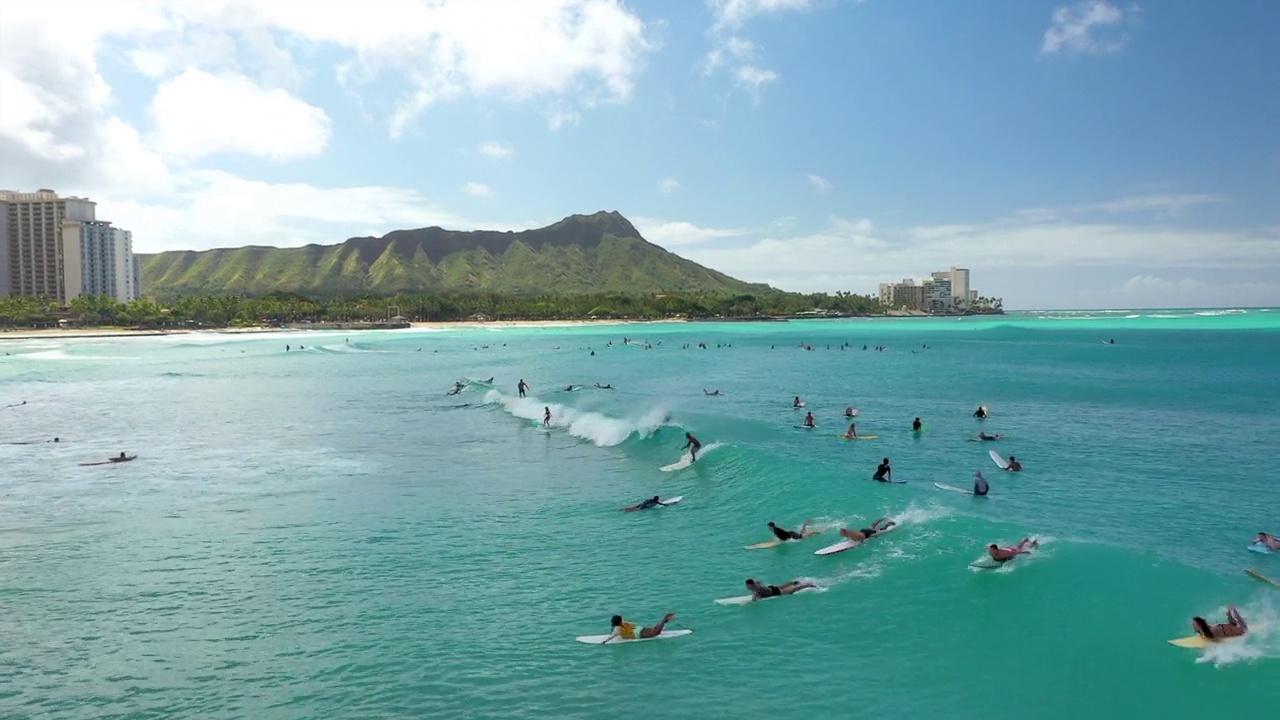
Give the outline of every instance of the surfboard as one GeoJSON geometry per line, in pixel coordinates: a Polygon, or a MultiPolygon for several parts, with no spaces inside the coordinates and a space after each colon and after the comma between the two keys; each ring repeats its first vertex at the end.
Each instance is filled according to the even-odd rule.
{"type": "MultiPolygon", "coordinates": [[[[721,605],[745,605],[754,602],[759,602],[787,596],[773,596],[754,601],[752,595],[744,595],[732,597],[715,599],[714,603],[721,605]]],[[[825,591],[825,588],[805,588],[791,594],[795,595],[819,592],[825,591]]]]}
{"type": "Polygon", "coordinates": [[[795,425],[794,427],[798,429],[811,430],[815,429],[818,427],[816,424],[811,426],[803,425],[795,425]]]}
{"type": "Polygon", "coordinates": [[[1009,468],[1008,462],[995,450],[990,450],[989,455],[993,461],[1002,470],[1009,468]]]}
{"type": "MultiPolygon", "coordinates": [[[[799,542],[802,540],[791,539],[784,541],[776,538],[772,540],[744,546],[745,549],[766,549],[775,547],[784,544],[799,542]]],[[[803,539],[807,539],[814,536],[822,534],[822,531],[808,531],[812,534],[803,539]]]]}
{"type": "Polygon", "coordinates": [[[90,461],[78,463],[81,466],[116,465],[136,459],[137,456],[130,456],[123,460],[114,460],[90,461]]]}
{"type": "Polygon", "coordinates": [[[693,460],[691,454],[685,453],[679,460],[674,463],[661,467],[660,470],[664,472],[670,472],[686,468],[693,464],[693,460]]]}
{"type": "MultiPolygon", "coordinates": [[[[857,542],[846,539],[831,545],[820,549],[814,552],[815,555],[830,555],[839,553],[856,547],[866,542],[866,541],[857,542]]],[[[901,527],[901,523],[897,523],[888,529],[878,533],[870,539],[874,539],[878,537],[893,531],[901,527]]]]}
{"type": "Polygon", "coordinates": [[[798,409],[806,407],[806,403],[802,401],[803,402],[801,402],[797,404],[793,404],[793,409],[798,409]]]}
{"type": "Polygon", "coordinates": [[[649,638],[626,639],[616,638],[606,643],[605,641],[609,639],[610,635],[595,635],[579,636],[575,638],[578,643],[601,645],[606,644],[611,646],[616,645],[628,644],[653,640],[662,640],[686,636],[692,633],[693,629],[675,629],[673,630],[665,630],[657,636],[649,638]]]}
{"type": "Polygon", "coordinates": [[[1243,639],[1244,636],[1239,636],[1210,640],[1198,635],[1169,640],[1168,643],[1177,647],[1192,649],[1203,649],[1213,645],[1229,643],[1243,639]]]}
{"type": "Polygon", "coordinates": [[[870,440],[877,439],[879,435],[861,435],[854,437],[847,437],[842,434],[842,435],[837,436],[843,439],[852,441],[855,440],[870,440]]]}
{"type": "Polygon", "coordinates": [[[965,494],[974,495],[973,491],[943,483],[935,482],[934,486],[940,489],[965,494]]]}
{"type": "Polygon", "coordinates": [[[1245,573],[1251,577],[1258,580],[1272,585],[1280,589],[1280,583],[1257,572],[1246,568],[1245,573]]]}
{"type": "MultiPolygon", "coordinates": [[[[672,498],[659,500],[664,505],[671,505],[676,504],[682,501],[683,496],[677,496],[672,498]]],[[[642,508],[633,507],[623,508],[623,512],[632,512],[640,510],[642,508]]],[[[662,506],[655,506],[657,507],[647,509],[655,509],[662,506]]]]}
{"type": "Polygon", "coordinates": [[[1249,545],[1247,549],[1252,552],[1263,554],[1273,554],[1276,552],[1264,544],[1256,542],[1249,545]]]}
{"type": "Polygon", "coordinates": [[[892,480],[887,482],[883,481],[875,480],[873,476],[872,481],[874,482],[881,482],[884,484],[905,484],[909,481],[906,478],[897,476],[893,476],[892,480]]]}

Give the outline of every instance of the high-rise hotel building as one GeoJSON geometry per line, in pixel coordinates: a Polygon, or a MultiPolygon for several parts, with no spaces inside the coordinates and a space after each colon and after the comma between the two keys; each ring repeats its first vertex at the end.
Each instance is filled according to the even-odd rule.
{"type": "Polygon", "coordinates": [[[0,295],[46,296],[64,306],[81,294],[104,294],[119,302],[126,303],[141,296],[140,279],[136,260],[133,254],[131,233],[96,219],[96,203],[84,198],[59,196],[54,190],[42,189],[32,193],[0,190],[0,295]]]}

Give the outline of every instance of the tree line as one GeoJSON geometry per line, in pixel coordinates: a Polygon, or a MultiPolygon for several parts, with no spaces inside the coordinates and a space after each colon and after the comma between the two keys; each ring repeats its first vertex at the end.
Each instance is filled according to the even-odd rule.
{"type": "Polygon", "coordinates": [[[227,326],[316,322],[454,321],[469,320],[479,316],[491,320],[519,320],[707,318],[748,318],[804,314],[875,315],[885,310],[875,297],[845,292],[804,294],[779,292],[720,296],[691,294],[645,295],[610,293],[547,295],[527,297],[491,293],[372,295],[310,297],[280,292],[258,297],[228,296],[177,296],[161,302],[145,297],[126,304],[101,295],[79,295],[64,308],[47,298],[0,296],[0,326],[52,326],[62,321],[78,325],[154,327],[185,325],[227,326]]]}

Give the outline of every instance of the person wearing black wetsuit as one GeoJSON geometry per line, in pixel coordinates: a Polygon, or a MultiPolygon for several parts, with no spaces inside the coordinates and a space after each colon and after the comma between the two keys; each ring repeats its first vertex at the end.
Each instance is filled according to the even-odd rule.
{"type": "Polygon", "coordinates": [[[765,585],[757,582],[749,577],[745,583],[751,593],[753,601],[792,594],[803,589],[817,587],[812,583],[795,580],[779,585],[765,585]]]}
{"type": "Polygon", "coordinates": [[[922,423],[919,417],[916,417],[913,422],[912,427],[913,432],[920,432],[922,429],[922,423]]]}
{"type": "Polygon", "coordinates": [[[884,482],[891,482],[891,470],[889,458],[885,457],[873,476],[873,480],[884,482]]]}
{"type": "Polygon", "coordinates": [[[798,531],[787,530],[778,526],[771,520],[768,524],[770,531],[781,541],[802,540],[809,536],[807,528],[810,521],[807,520],[798,531]]]}

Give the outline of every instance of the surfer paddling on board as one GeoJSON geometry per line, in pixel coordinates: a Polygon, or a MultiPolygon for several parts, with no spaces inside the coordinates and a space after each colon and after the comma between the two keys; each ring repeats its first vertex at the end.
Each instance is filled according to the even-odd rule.
{"type": "Polygon", "coordinates": [[[922,431],[922,423],[919,417],[916,417],[912,424],[912,430],[917,433],[922,431]]]}
{"type": "Polygon", "coordinates": [[[639,628],[633,623],[625,621],[620,615],[616,615],[611,618],[611,624],[612,630],[608,638],[600,644],[605,644],[616,637],[625,640],[643,639],[656,637],[662,633],[665,624],[676,618],[675,614],[667,613],[661,621],[654,626],[639,628]]]}
{"type": "Polygon", "coordinates": [[[860,530],[855,530],[843,529],[839,530],[839,534],[846,538],[855,542],[862,543],[879,533],[881,533],[896,525],[896,522],[887,517],[883,517],[873,522],[870,527],[864,528],[860,530]]]}
{"type": "Polygon", "coordinates": [[[705,389],[703,389],[704,395],[711,396],[722,396],[723,394],[719,389],[712,391],[708,391],[705,389]]]}
{"type": "Polygon", "coordinates": [[[986,408],[983,406],[977,409],[973,414],[973,417],[980,419],[985,419],[988,415],[986,408]]]}
{"type": "Polygon", "coordinates": [[[815,428],[816,426],[814,418],[811,412],[807,412],[803,422],[804,427],[809,428],[815,428]]]}
{"type": "Polygon", "coordinates": [[[873,480],[886,483],[891,482],[891,472],[890,461],[888,457],[884,458],[873,476],[873,480]]]}
{"type": "Polygon", "coordinates": [[[851,423],[848,429],[843,436],[846,439],[855,439],[858,437],[856,429],[856,423],[851,423]]]}
{"type": "Polygon", "coordinates": [[[766,585],[759,583],[753,579],[749,578],[745,581],[746,586],[751,593],[752,601],[793,594],[801,590],[809,588],[816,588],[816,584],[795,580],[785,583],[781,586],[773,585],[766,585]]]}
{"type": "Polygon", "coordinates": [[[1194,617],[1191,623],[1197,634],[1208,640],[1217,640],[1232,637],[1244,636],[1248,631],[1248,624],[1235,606],[1231,605],[1227,609],[1227,623],[1211,625],[1202,617],[1194,617]]]}
{"type": "Polygon", "coordinates": [[[807,531],[807,529],[812,519],[805,521],[798,531],[787,530],[778,526],[771,520],[768,524],[769,529],[779,540],[784,542],[794,540],[802,540],[820,533],[814,532],[807,531]]]}
{"type": "Polygon", "coordinates": [[[1031,538],[1025,538],[1014,547],[1001,547],[994,543],[990,544],[987,549],[988,553],[995,562],[1000,563],[1004,563],[1021,554],[1030,554],[1030,551],[1038,547],[1038,542],[1031,538]]]}
{"type": "Polygon", "coordinates": [[[1016,457],[1011,455],[1008,460],[1008,465],[1004,470],[1017,472],[1023,469],[1020,463],[1016,459],[1016,457]]]}
{"type": "Polygon", "coordinates": [[[682,449],[688,449],[690,452],[691,462],[696,462],[696,456],[697,452],[701,447],[701,443],[690,433],[686,432],[687,443],[682,449]]]}
{"type": "Polygon", "coordinates": [[[994,434],[994,435],[985,433],[985,431],[980,431],[977,438],[981,441],[995,441],[1001,439],[1003,436],[999,434],[994,434]]]}
{"type": "Polygon", "coordinates": [[[113,463],[124,462],[133,460],[137,456],[127,456],[125,452],[122,452],[117,456],[109,459],[109,461],[113,463]]]}
{"type": "Polygon", "coordinates": [[[518,383],[518,396],[523,399],[526,395],[526,392],[529,388],[528,384],[521,378],[518,383]]]}
{"type": "Polygon", "coordinates": [[[976,496],[986,496],[989,491],[989,484],[980,471],[976,471],[974,485],[973,494],[976,496]]]}
{"type": "Polygon", "coordinates": [[[1265,532],[1259,532],[1253,544],[1262,546],[1270,549],[1274,551],[1280,551],[1280,538],[1265,532]]]}
{"type": "Polygon", "coordinates": [[[634,511],[650,509],[656,507],[665,507],[668,505],[661,502],[659,496],[653,496],[653,497],[633,506],[623,509],[623,511],[631,512],[634,511]]]}

